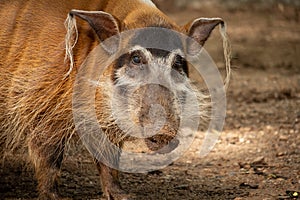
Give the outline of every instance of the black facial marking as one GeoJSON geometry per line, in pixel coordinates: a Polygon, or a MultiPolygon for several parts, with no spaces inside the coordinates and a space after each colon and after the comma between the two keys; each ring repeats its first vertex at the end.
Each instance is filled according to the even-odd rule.
{"type": "Polygon", "coordinates": [[[116,82],[117,78],[117,73],[116,75],[117,70],[124,66],[127,62],[128,63],[129,58],[130,60],[130,53],[125,54],[121,55],[115,62],[114,65],[114,73],[113,73],[111,78],[114,83],[116,82]]]}
{"type": "Polygon", "coordinates": [[[130,44],[134,46],[138,45],[147,49],[162,49],[162,50],[170,52],[174,50],[179,49],[183,51],[183,46],[182,41],[179,35],[176,33],[168,29],[159,28],[153,27],[149,27],[149,28],[142,30],[138,31],[132,39],[130,44]]]}
{"type": "Polygon", "coordinates": [[[188,78],[189,74],[188,69],[188,65],[186,59],[179,55],[176,55],[174,60],[173,63],[172,67],[175,71],[176,70],[181,73],[182,72],[184,72],[188,78]]]}
{"type": "Polygon", "coordinates": [[[130,53],[128,53],[121,55],[117,60],[116,65],[115,63],[115,68],[118,69],[119,69],[127,63],[130,57],[130,53]]]}
{"type": "Polygon", "coordinates": [[[147,48],[148,52],[149,50],[151,54],[155,57],[161,57],[159,58],[167,57],[169,56],[170,52],[165,50],[152,48],[147,48]]]}

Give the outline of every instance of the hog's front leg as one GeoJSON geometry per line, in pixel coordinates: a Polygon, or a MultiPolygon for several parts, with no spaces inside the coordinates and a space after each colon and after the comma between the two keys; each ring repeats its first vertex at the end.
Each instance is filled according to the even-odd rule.
{"type": "Polygon", "coordinates": [[[95,161],[99,172],[100,174],[101,183],[102,187],[102,190],[107,200],[131,200],[130,195],[129,195],[124,191],[121,188],[119,178],[119,173],[117,170],[110,168],[103,164],[97,161],[95,161]]]}
{"type": "Polygon", "coordinates": [[[65,144],[63,139],[59,140],[47,141],[49,137],[45,134],[36,134],[30,139],[28,147],[29,149],[29,153],[30,157],[34,164],[36,176],[38,183],[39,200],[56,200],[61,199],[58,194],[58,186],[57,182],[59,177],[61,165],[63,158],[64,148],[65,144]]]}

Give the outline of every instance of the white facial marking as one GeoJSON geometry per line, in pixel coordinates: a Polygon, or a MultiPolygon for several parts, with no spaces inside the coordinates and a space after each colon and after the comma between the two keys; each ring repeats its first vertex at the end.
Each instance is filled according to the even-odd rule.
{"type": "Polygon", "coordinates": [[[150,62],[154,59],[153,58],[151,52],[150,52],[145,48],[142,47],[138,45],[135,46],[128,52],[131,53],[135,51],[141,51],[145,56],[149,63],[150,62]]]}
{"type": "Polygon", "coordinates": [[[150,6],[155,7],[157,6],[150,0],[139,0],[142,2],[150,6]]]}

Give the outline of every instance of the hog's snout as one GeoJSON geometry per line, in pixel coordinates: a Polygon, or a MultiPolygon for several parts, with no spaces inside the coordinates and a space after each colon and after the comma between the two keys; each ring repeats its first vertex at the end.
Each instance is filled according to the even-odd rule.
{"type": "Polygon", "coordinates": [[[135,93],[133,99],[137,103],[135,112],[137,115],[139,125],[141,128],[142,134],[145,139],[147,145],[149,149],[154,151],[159,150],[168,144],[176,135],[179,128],[179,116],[174,93],[167,88],[161,85],[157,84],[149,84],[139,88],[135,93]]]}

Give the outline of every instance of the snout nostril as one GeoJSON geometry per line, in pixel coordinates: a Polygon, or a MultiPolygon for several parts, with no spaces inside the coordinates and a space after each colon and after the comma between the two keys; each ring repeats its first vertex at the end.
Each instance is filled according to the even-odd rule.
{"type": "Polygon", "coordinates": [[[157,140],[154,138],[152,137],[148,139],[150,140],[150,141],[154,143],[157,143],[157,140]]]}

